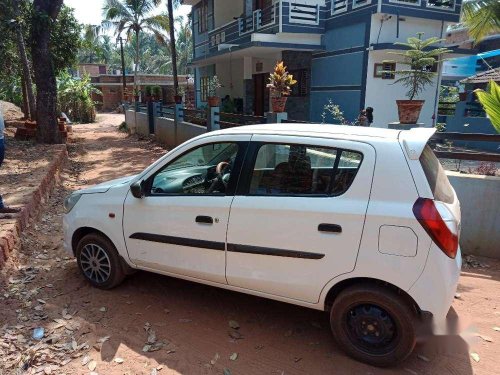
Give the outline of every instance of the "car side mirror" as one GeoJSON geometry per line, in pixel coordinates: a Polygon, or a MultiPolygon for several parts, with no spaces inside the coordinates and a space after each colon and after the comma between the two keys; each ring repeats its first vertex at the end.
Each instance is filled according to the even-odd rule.
{"type": "Polygon", "coordinates": [[[132,194],[135,198],[141,199],[145,196],[142,184],[143,181],[136,181],[130,186],[130,190],[132,194]]]}

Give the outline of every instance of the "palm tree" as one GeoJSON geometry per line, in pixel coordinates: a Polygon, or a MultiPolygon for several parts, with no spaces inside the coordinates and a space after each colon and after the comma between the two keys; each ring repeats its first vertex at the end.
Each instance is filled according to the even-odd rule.
{"type": "Polygon", "coordinates": [[[180,25],[177,35],[176,46],[179,57],[178,64],[180,74],[188,74],[187,66],[192,55],[192,47],[193,49],[192,40],[192,35],[191,26],[189,20],[185,21],[183,16],[178,17],[178,22],[180,25]]]}
{"type": "Polygon", "coordinates": [[[177,61],[177,53],[175,39],[175,25],[174,21],[173,8],[177,8],[180,4],[180,0],[167,0],[168,14],[170,29],[169,27],[170,37],[170,45],[172,64],[173,75],[174,85],[174,91],[175,95],[178,95],[178,84],[177,61]]]}
{"type": "Polygon", "coordinates": [[[129,42],[134,34],[135,38],[134,85],[134,92],[137,87],[137,74],[140,57],[139,49],[140,45],[140,40],[139,36],[141,31],[148,31],[153,33],[160,44],[167,45],[167,39],[163,32],[169,29],[169,18],[164,14],[154,15],[152,14],[156,7],[160,5],[161,0],[106,0],[103,9],[103,14],[105,21],[101,24],[106,28],[114,27],[118,36],[125,31],[129,42]]]}
{"type": "Polygon", "coordinates": [[[477,43],[492,33],[500,31],[500,1],[496,0],[469,0],[462,3],[462,18],[464,22],[469,29],[469,33],[476,42],[477,43]]]}

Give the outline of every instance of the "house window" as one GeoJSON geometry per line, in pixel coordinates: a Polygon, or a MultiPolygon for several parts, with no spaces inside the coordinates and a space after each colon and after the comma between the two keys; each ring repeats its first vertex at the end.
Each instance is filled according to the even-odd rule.
{"type": "Polygon", "coordinates": [[[208,93],[209,79],[211,79],[207,76],[203,77],[201,77],[200,82],[201,100],[202,102],[206,102],[208,99],[208,93]]]}
{"type": "Polygon", "coordinates": [[[197,10],[198,20],[198,33],[203,33],[207,32],[208,28],[208,0],[203,0],[197,10]]]}
{"type": "Polygon", "coordinates": [[[384,63],[375,63],[374,66],[374,77],[376,78],[389,79],[394,79],[396,74],[392,73],[395,71],[396,67],[396,63],[392,62],[388,62],[384,63]]]}
{"type": "Polygon", "coordinates": [[[334,15],[342,13],[346,11],[347,11],[347,0],[332,0],[332,7],[331,11],[332,15],[334,15]]]}
{"type": "Polygon", "coordinates": [[[360,7],[371,4],[371,0],[353,0],[352,8],[354,9],[360,7]]]}
{"type": "Polygon", "coordinates": [[[298,70],[291,70],[289,73],[293,75],[293,77],[298,83],[290,87],[292,90],[291,95],[293,97],[303,97],[308,95],[309,82],[310,78],[310,72],[306,69],[300,69],[298,70]]]}
{"type": "Polygon", "coordinates": [[[390,3],[398,3],[408,5],[420,6],[421,4],[421,0],[389,0],[390,3]]]}

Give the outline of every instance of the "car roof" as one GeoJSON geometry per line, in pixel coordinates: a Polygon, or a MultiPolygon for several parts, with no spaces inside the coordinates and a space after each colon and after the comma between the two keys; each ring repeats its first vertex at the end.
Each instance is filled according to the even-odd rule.
{"type": "Polygon", "coordinates": [[[289,135],[318,136],[322,137],[327,136],[353,136],[357,138],[383,138],[397,140],[400,132],[400,130],[387,129],[370,127],[339,125],[326,124],[290,123],[278,123],[276,124],[253,125],[236,127],[217,131],[212,133],[223,134],[232,134],[239,133],[289,135]]]}

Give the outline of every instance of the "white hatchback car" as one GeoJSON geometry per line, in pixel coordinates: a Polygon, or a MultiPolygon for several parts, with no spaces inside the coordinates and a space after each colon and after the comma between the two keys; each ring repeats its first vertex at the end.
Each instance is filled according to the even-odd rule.
{"type": "Polygon", "coordinates": [[[444,320],[455,295],[461,264],[459,245],[460,209],[457,197],[433,151],[427,144],[434,129],[415,129],[404,131],[330,125],[291,125],[280,124],[242,127],[208,133],[180,145],[136,176],[123,178],[75,192],[65,202],[65,249],[76,257],[83,276],[94,286],[105,289],[114,287],[136,268],[330,312],[331,329],[339,345],[354,358],[374,365],[385,366],[401,361],[412,352],[416,341],[415,324],[424,317],[444,320]]]}

